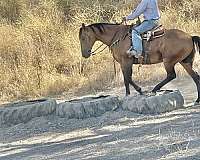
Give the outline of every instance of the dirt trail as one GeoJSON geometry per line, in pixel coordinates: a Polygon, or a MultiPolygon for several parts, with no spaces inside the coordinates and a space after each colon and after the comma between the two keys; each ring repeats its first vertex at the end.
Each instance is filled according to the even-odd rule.
{"type": "Polygon", "coordinates": [[[191,78],[184,78],[182,79],[177,79],[168,84],[163,88],[166,89],[179,89],[183,95],[186,103],[190,103],[195,101],[197,97],[197,91],[196,86],[195,84],[191,78]]]}
{"type": "MultiPolygon", "coordinates": [[[[146,116],[124,111],[108,112],[100,117],[90,118],[82,120],[73,119],[69,120],[53,116],[43,117],[36,118],[25,124],[18,124],[18,125],[5,128],[0,128],[0,160],[26,160],[33,159],[38,160],[42,159],[71,160],[77,159],[88,160],[92,159],[96,160],[100,160],[104,159],[108,160],[112,159],[123,160],[125,159],[136,160],[146,159],[151,160],[161,159],[165,160],[178,159],[190,159],[194,160],[200,159],[200,107],[195,107],[191,108],[183,109],[160,115],[150,115],[146,116]]],[[[185,80],[181,81],[174,81],[167,86],[167,88],[176,88],[173,86],[177,85],[184,95],[188,103],[191,102],[196,98],[196,92],[194,84],[189,79],[190,85],[186,84],[189,80],[185,80]]],[[[123,93],[123,89],[120,89],[114,93],[119,91],[123,93]]]]}
{"type": "MultiPolygon", "coordinates": [[[[192,79],[188,77],[186,77],[184,78],[178,79],[178,78],[172,81],[162,88],[163,89],[179,89],[183,95],[185,100],[185,103],[190,103],[195,101],[197,97],[197,91],[196,86],[192,79]]],[[[110,94],[116,94],[120,96],[124,96],[125,94],[125,90],[124,87],[120,88],[113,90],[107,93],[110,94]]],[[[156,84],[153,86],[146,86],[141,89],[146,90],[151,91],[156,84]]],[[[137,94],[137,93],[132,87],[131,94],[137,94]]]]}

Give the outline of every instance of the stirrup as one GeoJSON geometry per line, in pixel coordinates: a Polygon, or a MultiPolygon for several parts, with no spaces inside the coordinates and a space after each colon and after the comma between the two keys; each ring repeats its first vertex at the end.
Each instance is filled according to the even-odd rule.
{"type": "Polygon", "coordinates": [[[132,46],[130,49],[125,52],[128,54],[129,58],[130,57],[137,55],[137,53],[133,48],[132,50],[132,46]]]}

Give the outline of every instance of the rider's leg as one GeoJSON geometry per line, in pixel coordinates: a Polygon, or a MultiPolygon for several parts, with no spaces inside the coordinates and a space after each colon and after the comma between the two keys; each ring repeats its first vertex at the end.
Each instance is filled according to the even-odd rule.
{"type": "Polygon", "coordinates": [[[143,48],[142,45],[142,39],[140,35],[141,34],[152,29],[159,24],[158,20],[146,20],[142,22],[141,25],[140,25],[136,27],[132,30],[132,41],[133,47],[128,50],[127,52],[129,55],[133,55],[137,58],[142,55],[143,48]]]}

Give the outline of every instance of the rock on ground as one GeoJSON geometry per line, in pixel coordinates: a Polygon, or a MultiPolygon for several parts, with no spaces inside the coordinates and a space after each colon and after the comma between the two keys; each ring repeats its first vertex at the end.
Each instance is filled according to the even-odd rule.
{"type": "Polygon", "coordinates": [[[167,112],[181,108],[183,108],[184,102],[183,96],[181,94],[179,90],[174,90],[176,91],[168,91],[158,92],[156,95],[152,96],[142,95],[130,96],[123,99],[122,107],[123,109],[138,113],[145,114],[154,114],[167,112]]]}

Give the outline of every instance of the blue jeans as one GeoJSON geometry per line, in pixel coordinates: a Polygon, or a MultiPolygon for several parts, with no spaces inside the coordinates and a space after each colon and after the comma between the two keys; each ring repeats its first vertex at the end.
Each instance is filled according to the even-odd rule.
{"type": "Polygon", "coordinates": [[[142,40],[141,36],[139,35],[145,32],[150,30],[159,25],[159,20],[146,20],[144,21],[138,26],[134,28],[133,27],[132,34],[132,41],[133,49],[138,53],[136,54],[141,55],[143,51],[142,40]]]}

